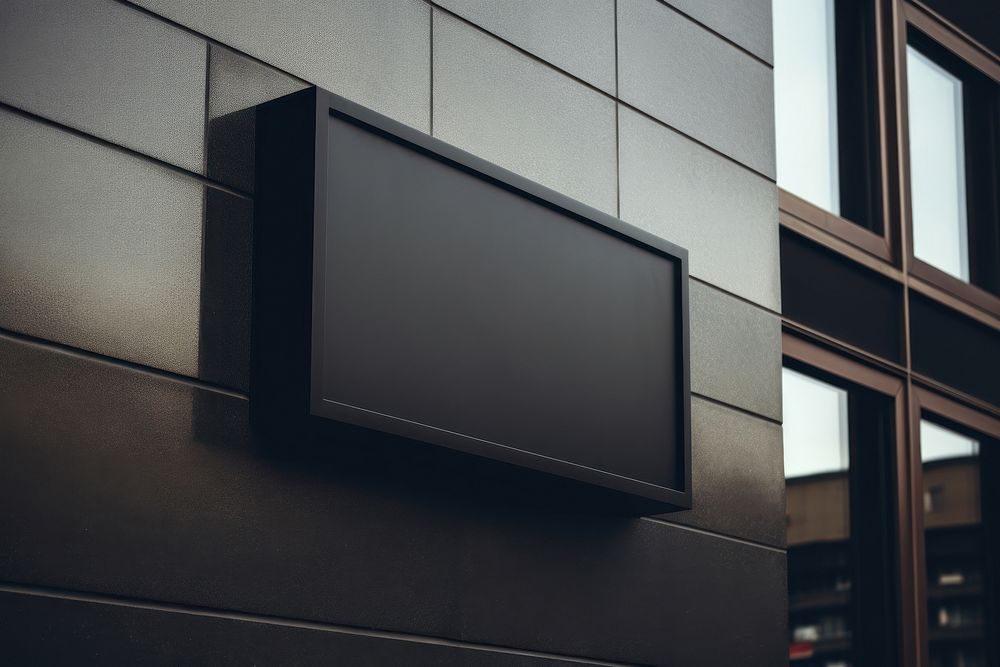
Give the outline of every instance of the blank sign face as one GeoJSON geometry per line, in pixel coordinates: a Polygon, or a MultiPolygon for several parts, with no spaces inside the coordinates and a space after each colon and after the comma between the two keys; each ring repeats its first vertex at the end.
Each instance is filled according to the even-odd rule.
{"type": "Polygon", "coordinates": [[[681,335],[678,304],[680,273],[676,258],[432,154],[332,114],[329,121],[325,228],[320,235],[314,319],[313,412],[367,425],[390,425],[388,429],[464,449],[508,460],[554,462],[675,489],[684,487],[679,424],[683,421],[681,335]]]}

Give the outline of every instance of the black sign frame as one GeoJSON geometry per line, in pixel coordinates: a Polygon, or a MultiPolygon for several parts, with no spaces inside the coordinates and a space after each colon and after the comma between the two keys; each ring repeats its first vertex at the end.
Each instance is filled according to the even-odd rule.
{"type": "MultiPolygon", "coordinates": [[[[257,194],[256,216],[293,218],[311,208],[310,340],[304,353],[308,356],[308,413],[312,416],[376,430],[623,493],[667,511],[692,507],[688,278],[688,251],[537,183],[327,91],[313,88],[264,105],[258,109],[257,194]],[[322,314],[326,297],[326,232],[328,208],[328,144],[330,116],[348,122],[474,176],[667,259],[675,265],[674,321],[676,325],[677,413],[675,441],[663,445],[674,449],[678,462],[679,488],[660,485],[435,427],[323,398],[321,362],[326,336],[322,314]],[[305,171],[275,162],[275,153],[283,153],[287,162],[292,146],[306,144],[293,138],[312,140],[312,180],[307,188],[289,187],[291,180],[305,171]],[[312,128],[285,129],[289,136],[275,140],[273,136],[282,122],[295,123],[294,109],[300,122],[305,119],[302,108],[313,107],[312,128]],[[311,194],[311,202],[290,207],[281,201],[292,189],[300,195],[311,194]],[[262,178],[284,182],[274,186],[262,178]]],[[[264,227],[262,238],[255,239],[254,270],[279,269],[272,255],[258,247],[259,243],[284,242],[277,238],[269,239],[277,225],[258,219],[254,228],[264,227]]],[[[270,367],[271,363],[259,360],[272,337],[267,333],[255,339],[254,368],[270,367]]],[[[261,382],[275,382],[276,374],[254,373],[252,377],[252,399],[254,379],[262,394],[275,394],[274,387],[260,388],[261,382]]],[[[279,304],[280,293],[253,299],[255,309],[279,304]]],[[[261,312],[254,313],[255,333],[261,312]]],[[[254,276],[255,291],[260,281],[254,276]]],[[[274,284],[264,288],[273,292],[274,284]]]]}

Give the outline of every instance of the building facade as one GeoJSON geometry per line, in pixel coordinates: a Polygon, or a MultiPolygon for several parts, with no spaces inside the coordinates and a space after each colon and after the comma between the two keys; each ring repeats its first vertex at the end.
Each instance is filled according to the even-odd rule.
{"type": "Polygon", "coordinates": [[[796,52],[769,0],[76,0],[0,0],[0,503],[0,652],[15,664],[704,665],[996,665],[997,501],[987,490],[1000,434],[1000,307],[997,267],[996,90],[1000,67],[989,18],[973,5],[902,0],[820,2],[840,32],[817,28],[842,102],[814,94],[841,132],[806,161],[827,171],[819,196],[806,166],[799,184],[784,179],[780,56],[796,52]],[[336,444],[290,432],[260,434],[251,423],[251,300],[255,181],[255,107],[314,84],[689,250],[692,510],[640,517],[615,516],[512,485],[432,451],[358,429],[336,444]],[[956,277],[933,264],[944,241],[915,248],[906,89],[907,42],[976,90],[968,196],[956,277]],[[941,455],[921,461],[921,422],[946,429],[941,455]],[[782,421],[792,410],[796,440],[782,444],[782,421]],[[795,451],[820,465],[792,467],[795,451]]]}
{"type": "Polygon", "coordinates": [[[23,660],[87,656],[96,661],[373,664],[774,664],[786,655],[781,466],[779,287],[768,2],[710,8],[654,0],[489,3],[410,0],[313,2],[5,2],[1,4],[3,162],[2,437],[4,640],[23,660]],[[342,447],[256,440],[249,425],[249,293],[253,192],[252,107],[313,83],[690,249],[696,510],[682,515],[624,519],[526,501],[511,492],[440,478],[423,459],[378,464],[345,458],[342,447]]]}
{"type": "Polygon", "coordinates": [[[779,191],[784,370],[783,433],[786,491],[790,659],[796,665],[925,665],[945,667],[1000,665],[998,507],[991,481],[997,479],[1000,429],[1000,305],[998,221],[998,121],[1000,117],[1000,17],[995,3],[883,2],[777,0],[774,4],[777,176],[779,191]]]}

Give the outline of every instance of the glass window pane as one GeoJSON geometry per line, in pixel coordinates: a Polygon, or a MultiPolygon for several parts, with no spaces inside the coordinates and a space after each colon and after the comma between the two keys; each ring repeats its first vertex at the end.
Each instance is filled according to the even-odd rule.
{"type": "Polygon", "coordinates": [[[785,476],[789,478],[846,470],[849,464],[847,422],[847,391],[786,368],[783,372],[783,413],[785,476]]]}
{"type": "Polygon", "coordinates": [[[983,643],[984,617],[984,567],[985,543],[981,520],[979,443],[974,439],[922,419],[920,426],[920,442],[923,476],[926,574],[927,578],[928,634],[931,664],[937,667],[963,667],[986,664],[983,643]]]}
{"type": "Polygon", "coordinates": [[[907,46],[907,80],[911,201],[914,253],[916,257],[964,281],[969,279],[963,115],[962,81],[913,48],[907,46]]]}
{"type": "Polygon", "coordinates": [[[783,369],[783,396],[789,600],[790,657],[798,665],[849,665],[851,652],[851,565],[849,493],[848,402],[845,390],[788,369],[783,369]]]}
{"type": "Polygon", "coordinates": [[[975,439],[959,434],[923,419],[920,424],[921,458],[924,463],[943,459],[974,456],[978,454],[979,443],[975,439]]]}
{"type": "Polygon", "coordinates": [[[834,0],[773,0],[774,40],[774,72],[777,182],[780,187],[837,215],[840,211],[835,35],[834,30],[834,0]]]}

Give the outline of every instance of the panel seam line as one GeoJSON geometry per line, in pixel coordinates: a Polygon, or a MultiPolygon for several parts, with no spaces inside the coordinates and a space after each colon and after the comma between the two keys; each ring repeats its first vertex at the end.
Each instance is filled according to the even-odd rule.
{"type": "Polygon", "coordinates": [[[214,180],[203,175],[165,160],[90,133],[84,130],[72,127],[50,118],[0,100],[0,110],[4,110],[32,121],[47,126],[109,149],[152,164],[185,177],[192,179],[207,187],[211,187],[242,199],[252,199],[250,194],[241,190],[214,180]]]}
{"type": "Polygon", "coordinates": [[[681,523],[676,523],[670,520],[670,514],[657,516],[640,517],[640,521],[646,521],[659,524],[668,525],[673,528],[700,534],[709,537],[728,541],[755,548],[769,551],[783,555],[787,554],[786,549],[765,543],[712,531],[681,523]]]}
{"type": "Polygon", "coordinates": [[[780,318],[783,317],[782,313],[748,298],[735,293],[714,283],[710,282],[703,278],[689,274],[689,280],[696,282],[750,306],[762,311],[780,318]]]}
{"type": "Polygon", "coordinates": [[[66,344],[0,327],[0,340],[7,340],[56,353],[130,370],[135,372],[186,385],[243,400],[249,400],[249,395],[241,391],[178,373],[118,358],[66,344]]]}
{"type": "Polygon", "coordinates": [[[782,426],[781,420],[729,403],[723,400],[700,393],[696,391],[692,390],[690,395],[699,399],[717,406],[725,408],[749,417],[757,419],[779,427],[782,426]]]}
{"type": "Polygon", "coordinates": [[[666,0],[656,0],[662,5],[668,8],[680,16],[694,24],[743,53],[744,54],[770,69],[774,69],[773,64],[738,43],[731,38],[706,24],[685,11],[672,5],[666,0]]]}
{"type": "Polygon", "coordinates": [[[99,604],[166,613],[182,614],[207,618],[262,624],[421,644],[564,661],[607,667],[636,667],[637,663],[611,662],[599,659],[451,639],[419,634],[362,627],[254,613],[149,600],[96,593],[82,592],[6,582],[0,582],[0,592],[36,597],[99,604]]]}

